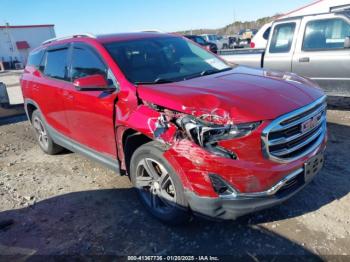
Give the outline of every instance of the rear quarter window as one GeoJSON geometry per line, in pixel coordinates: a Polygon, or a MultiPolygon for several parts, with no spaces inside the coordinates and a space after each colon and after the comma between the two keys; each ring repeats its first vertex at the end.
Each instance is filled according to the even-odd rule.
{"type": "Polygon", "coordinates": [[[44,54],[44,51],[42,50],[38,50],[40,51],[35,51],[30,53],[27,63],[27,65],[37,67],[35,68],[39,68],[41,62],[44,54]]]}

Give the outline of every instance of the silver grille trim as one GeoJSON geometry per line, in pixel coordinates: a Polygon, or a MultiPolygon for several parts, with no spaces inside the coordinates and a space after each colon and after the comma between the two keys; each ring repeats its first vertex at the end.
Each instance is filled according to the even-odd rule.
{"type": "Polygon", "coordinates": [[[319,147],[324,140],[326,133],[326,96],[325,96],[308,105],[279,117],[273,121],[263,130],[262,137],[262,149],[265,157],[274,161],[284,163],[294,161],[310,153],[319,147]],[[318,120],[314,127],[304,133],[301,130],[301,125],[306,121],[315,117],[318,120]]]}
{"type": "Polygon", "coordinates": [[[239,192],[234,194],[228,195],[220,195],[220,198],[225,199],[249,198],[255,198],[272,196],[278,193],[278,191],[294,179],[299,175],[304,172],[304,168],[300,168],[296,170],[287,175],[282,179],[266,191],[250,193],[241,193],[239,192]]]}

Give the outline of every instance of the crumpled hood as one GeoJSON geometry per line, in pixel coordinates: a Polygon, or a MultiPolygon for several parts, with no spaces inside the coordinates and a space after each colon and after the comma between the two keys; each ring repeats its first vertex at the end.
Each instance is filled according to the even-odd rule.
{"type": "Polygon", "coordinates": [[[145,101],[170,109],[189,114],[200,115],[218,111],[227,113],[234,122],[239,123],[274,119],[279,116],[304,106],[316,100],[324,95],[323,91],[310,81],[294,74],[288,73],[275,72],[241,66],[237,66],[233,70],[221,73],[169,84],[143,85],[138,86],[138,91],[139,97],[145,101]]]}

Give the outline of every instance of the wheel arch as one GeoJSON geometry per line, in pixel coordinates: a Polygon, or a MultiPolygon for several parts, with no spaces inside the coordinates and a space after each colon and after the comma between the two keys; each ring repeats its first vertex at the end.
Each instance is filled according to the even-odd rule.
{"type": "Polygon", "coordinates": [[[24,106],[25,110],[27,116],[29,121],[31,122],[32,121],[32,117],[33,113],[35,110],[39,110],[41,113],[41,111],[37,103],[34,101],[30,99],[26,99],[25,102],[24,106]]]}
{"type": "Polygon", "coordinates": [[[141,146],[149,142],[153,141],[151,138],[131,128],[124,130],[122,137],[122,147],[124,159],[124,166],[127,173],[129,174],[130,168],[130,163],[132,156],[137,149],[141,146]]]}

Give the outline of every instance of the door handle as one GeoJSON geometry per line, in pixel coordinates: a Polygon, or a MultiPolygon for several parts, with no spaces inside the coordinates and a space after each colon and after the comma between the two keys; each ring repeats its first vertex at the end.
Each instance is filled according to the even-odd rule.
{"type": "Polygon", "coordinates": [[[303,58],[299,58],[299,62],[303,63],[307,63],[310,62],[310,58],[308,57],[301,57],[303,58]]]}

